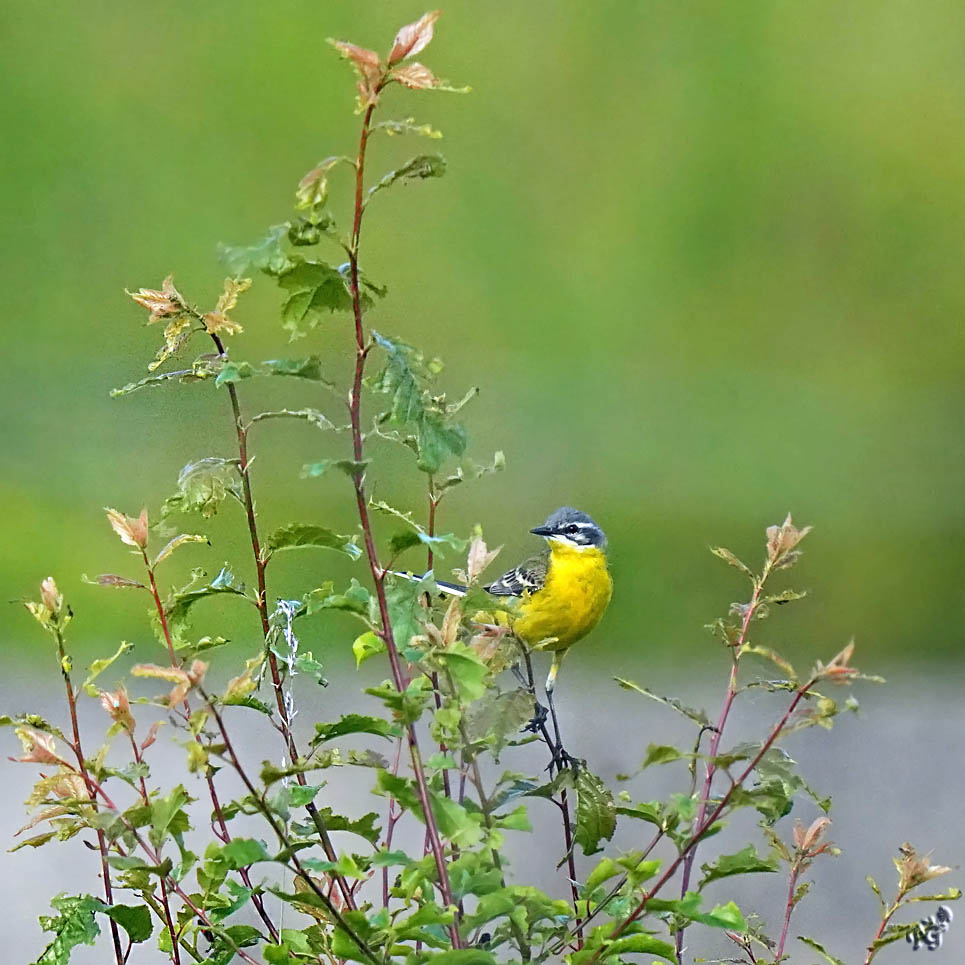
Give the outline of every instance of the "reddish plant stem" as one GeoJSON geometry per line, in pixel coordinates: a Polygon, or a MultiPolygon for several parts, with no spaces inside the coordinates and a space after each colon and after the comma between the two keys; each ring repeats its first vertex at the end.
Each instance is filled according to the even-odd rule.
{"type": "MultiPolygon", "coordinates": [[[[147,556],[146,549],[142,547],[141,552],[149,578],[150,587],[161,629],[168,648],[172,666],[180,668],[181,663],[176,654],[165,610],[161,600],[155,577],[154,569],[147,556]]],[[[224,817],[211,771],[205,768],[205,779],[211,801],[217,827],[211,824],[215,834],[225,845],[232,840],[224,817]]],[[[245,886],[252,891],[252,902],[274,942],[278,943],[279,933],[265,907],[262,896],[256,893],[248,867],[239,869],[239,874],[245,886]]],[[[186,719],[190,719],[191,710],[187,697],[182,704],[186,719]]],[[[200,746],[204,746],[200,734],[195,734],[195,741],[200,746]]],[[[138,757],[138,752],[132,736],[132,744],[135,748],[135,756],[138,757]]]]}
{"type": "MultiPolygon", "coordinates": [[[[362,218],[365,156],[376,99],[385,82],[377,86],[373,100],[366,109],[363,121],[356,164],[355,205],[352,235],[349,248],[350,282],[356,338],[356,364],[349,406],[354,459],[357,464],[363,462],[364,450],[361,422],[361,393],[365,362],[368,352],[366,344],[360,291],[359,252],[362,218]]],[[[360,467],[353,477],[360,524],[362,528],[367,559],[376,593],[382,627],[381,634],[386,646],[393,678],[397,691],[403,692],[408,684],[393,633],[385,589],[385,571],[379,561],[368,511],[364,472],[360,467]]],[[[440,894],[446,907],[454,906],[443,844],[433,810],[415,725],[411,724],[405,728],[419,801],[424,817],[438,877],[440,894]]],[[[454,949],[463,948],[457,921],[448,928],[454,949]]]]}
{"type": "MultiPolygon", "coordinates": [[[[271,680],[280,722],[280,728],[291,764],[295,765],[300,756],[293,735],[285,701],[282,677],[276,656],[270,646],[271,627],[268,607],[265,573],[268,561],[261,548],[250,478],[250,462],[247,445],[247,428],[243,419],[237,389],[230,381],[227,385],[237,437],[240,473],[243,487],[243,499],[256,574],[257,588],[256,605],[260,616],[271,680]]],[[[326,826],[314,802],[309,802],[305,807],[315,826],[327,858],[334,863],[338,857],[326,826]]],[[[357,907],[353,893],[344,876],[332,873],[347,907],[353,910],[357,907]]],[[[216,333],[208,332],[223,360],[228,357],[223,341],[216,333]]],[[[294,776],[301,786],[308,784],[305,775],[300,772],[294,776]]],[[[203,321],[203,316],[195,312],[196,317],[203,321]]]]}
{"type": "Polygon", "coordinates": [[[231,764],[284,849],[290,853],[289,859],[295,872],[322,902],[333,921],[358,947],[362,953],[376,965],[381,965],[379,958],[340,913],[330,897],[316,882],[301,863],[283,827],[279,825],[273,813],[241,764],[227,730],[221,714],[213,700],[199,687],[200,692],[218,727],[224,746],[224,750],[231,764]]]}
{"type": "Polygon", "coordinates": [[[800,872],[800,867],[796,862],[792,867],[790,878],[782,932],[778,945],[775,960],[779,961],[782,958],[794,905],[794,894],[797,882],[800,872]]]}
{"type": "MultiPolygon", "coordinates": [[[[175,928],[166,887],[163,878],[160,882],[164,920],[171,939],[172,947],[172,957],[175,965],[180,965],[179,936],[175,928]]],[[[132,749],[134,761],[139,765],[143,763],[143,757],[135,739],[132,730],[127,730],[128,735],[132,749]]],[[[140,775],[139,780],[140,793],[142,801],[145,806],[149,806],[149,797],[145,779],[140,775]]]]}
{"type": "MultiPolygon", "coordinates": [[[[230,943],[235,954],[251,965],[260,965],[257,961],[250,956],[239,946],[232,941],[226,932],[208,918],[206,914],[180,886],[171,876],[160,879],[166,883],[169,890],[177,894],[205,927],[225,937],[230,943]]],[[[142,851],[155,866],[161,864],[161,854],[144,840],[138,829],[131,824],[99,783],[91,777],[91,782],[96,794],[100,796],[106,806],[124,826],[142,851]]]]}
{"type": "MultiPolygon", "coordinates": [[[[60,667],[66,690],[73,741],[72,748],[78,764],[78,769],[84,781],[92,804],[96,810],[96,794],[94,782],[87,768],[82,746],[77,714],[75,693],[73,689],[63,635],[59,627],[54,627],[53,632],[56,640],[60,667]]],[[[108,850],[106,836],[103,830],[97,829],[96,834],[101,862],[105,899],[107,906],[113,906],[113,893],[109,865],[107,860],[108,850]]],[[[110,929],[117,965],[125,965],[118,924],[111,918],[110,929]]]]}
{"type": "MultiPolygon", "coordinates": [[[[394,797],[390,797],[389,802],[385,847],[387,851],[391,849],[395,826],[402,815],[402,810],[396,810],[396,802],[394,797]]],[[[382,870],[383,907],[388,907],[389,899],[389,869],[387,865],[382,870]]],[[[392,772],[393,776],[398,776],[400,764],[402,741],[401,735],[397,740],[392,772]]]]}
{"type": "MultiPolygon", "coordinates": [[[[753,593],[743,618],[738,638],[731,648],[732,661],[726,694],[716,726],[712,734],[705,769],[705,774],[694,825],[698,826],[703,822],[707,812],[713,781],[718,768],[715,762],[728,718],[736,696],[740,655],[740,651],[747,638],[749,627],[759,603],[761,591],[770,569],[769,562],[765,567],[760,579],[754,581],[753,593]]],[[[693,866],[697,851],[696,845],[684,859],[680,893],[682,898],[689,888],[693,866]]],[[[677,958],[681,959],[686,923],[676,933],[675,941],[677,958]]]]}
{"type": "MultiPolygon", "coordinates": [[[[619,893],[628,880],[628,875],[623,875],[591,912],[589,909],[586,917],[578,925],[584,928],[600,913],[604,910],[607,906],[619,893]]],[[[640,861],[645,860],[664,836],[665,831],[659,830],[655,834],[651,841],[641,854],[640,861]]],[[[553,955],[562,952],[569,943],[570,939],[576,935],[576,929],[570,931],[569,935],[555,945],[550,950],[553,955]]]]}
{"type": "MultiPolygon", "coordinates": [[[[436,495],[434,477],[430,475],[428,485],[428,510],[427,533],[431,540],[435,536],[436,520],[436,513],[441,497],[436,495]]],[[[432,682],[434,702],[437,711],[442,709],[442,698],[439,688],[439,674],[434,672],[429,676],[432,682]]],[[[446,798],[452,798],[452,790],[449,771],[447,768],[442,770],[443,788],[446,798]]],[[[431,542],[427,546],[427,570],[432,571],[434,567],[434,553],[431,542]]],[[[450,752],[445,742],[439,741],[439,752],[445,755],[450,752]]],[[[453,847],[454,858],[458,856],[455,847],[453,847]]]]}
{"type": "MultiPolygon", "coordinates": [[[[612,940],[620,936],[628,926],[638,919],[644,912],[649,901],[670,881],[689,853],[695,848],[702,838],[724,812],[730,799],[737,788],[741,787],[773,744],[779,738],[787,723],[799,704],[819,678],[815,675],[808,682],[797,689],[786,711],[774,726],[758,752],[723,795],[714,810],[700,822],[688,842],[677,856],[670,864],[654,885],[643,897],[634,909],[615,929],[608,938],[612,940]]],[[[597,961],[606,949],[601,946],[586,965],[597,961]]]]}
{"type": "Polygon", "coordinates": [[[891,919],[900,907],[903,900],[907,892],[904,890],[899,890],[893,904],[887,908],[877,931],[875,934],[871,944],[867,947],[867,954],[865,959],[863,965],[870,965],[876,954],[874,943],[878,941],[882,936],[891,919]]]}

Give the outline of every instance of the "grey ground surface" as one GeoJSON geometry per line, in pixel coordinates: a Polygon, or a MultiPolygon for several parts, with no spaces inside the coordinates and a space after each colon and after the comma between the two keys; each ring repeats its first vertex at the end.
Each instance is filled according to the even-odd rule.
{"type": "MultiPolygon", "coordinates": [[[[814,886],[795,916],[791,933],[817,936],[849,965],[863,961],[863,950],[878,924],[878,906],[864,879],[871,873],[889,894],[895,885],[891,856],[906,839],[943,864],[965,865],[965,828],[960,817],[963,779],[961,734],[965,731],[965,707],[961,698],[964,670],[955,667],[942,677],[892,679],[886,687],[860,686],[860,715],[841,715],[832,733],[813,728],[791,737],[787,747],[814,788],[833,797],[831,838],[844,851],[841,857],[816,863],[813,873],[814,886]]],[[[680,765],[652,768],[623,785],[614,776],[637,767],[648,743],[688,739],[688,726],[676,715],[602,677],[581,676],[575,658],[560,681],[561,718],[569,747],[617,789],[627,788],[636,800],[654,799],[684,786],[685,775],[680,765]]],[[[47,911],[47,898],[61,891],[99,893],[94,856],[77,840],[4,855],[0,887],[0,905],[5,911],[6,950],[0,953],[0,963],[31,963],[46,944],[36,918],[47,911]]],[[[542,884],[560,891],[562,882],[554,867],[562,852],[559,826],[548,804],[536,800],[528,808],[535,834],[509,833],[514,869],[529,874],[536,868],[542,884]]],[[[776,932],[788,885],[783,875],[760,875],[742,880],[727,879],[710,886],[709,896],[716,901],[736,900],[745,910],[753,907],[776,932]]],[[[782,695],[747,693],[728,727],[726,744],[757,736],[781,713],[782,695]]],[[[957,963],[965,961],[965,908],[952,907],[957,916],[940,951],[915,953],[904,942],[885,949],[876,960],[884,964],[919,961],[957,963]]],[[[4,790],[0,832],[7,843],[24,819],[22,802],[29,792],[34,766],[3,762],[4,790]]],[[[0,711],[41,710],[60,720],[61,708],[35,678],[7,676],[0,688],[0,711]]],[[[365,796],[373,776],[368,770],[344,768],[328,772],[324,797],[360,814],[373,808],[365,796]]],[[[301,727],[308,730],[311,718],[331,720],[348,709],[359,709],[354,682],[301,695],[301,727]]],[[[717,715],[722,687],[720,681],[685,687],[667,676],[647,677],[642,668],[624,668],[626,674],[717,715]]],[[[278,738],[251,715],[238,714],[239,734],[251,764],[279,756],[278,738]]],[[[737,824],[706,844],[700,859],[740,849],[754,829],[750,820],[747,828],[737,824]]],[[[533,748],[506,751],[501,765],[512,770],[536,771],[541,755],[533,748]]],[[[691,952],[699,956],[728,953],[707,929],[693,929],[691,952]]],[[[624,822],[617,830],[616,845],[626,848],[642,846],[649,827],[624,822]]],[[[106,944],[76,951],[74,963],[109,963],[112,957],[106,944]]],[[[820,812],[804,801],[776,826],[787,838],[795,815],[808,822],[820,812]]],[[[815,965],[820,957],[795,941],[788,945],[792,965],[815,965]]],[[[131,963],[165,960],[150,944],[135,947],[131,963]]],[[[103,724],[97,706],[91,700],[85,712],[91,726],[103,724]]],[[[958,870],[936,884],[961,886],[965,879],[958,870]]],[[[578,873],[584,876],[599,858],[579,858],[578,873]]],[[[4,755],[16,752],[13,734],[5,731],[4,755]]],[[[188,776],[188,791],[201,795],[200,780],[188,776]]],[[[183,752],[175,747],[163,752],[175,765],[183,752]]],[[[920,904],[918,917],[935,912],[934,904],[920,904]]],[[[159,773],[165,759],[159,755],[154,766],[159,773]]],[[[218,780],[229,786],[226,772],[218,780]]]]}

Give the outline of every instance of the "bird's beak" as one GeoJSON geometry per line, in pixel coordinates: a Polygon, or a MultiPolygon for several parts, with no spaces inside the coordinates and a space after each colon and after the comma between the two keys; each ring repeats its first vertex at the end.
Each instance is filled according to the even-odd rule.
{"type": "Polygon", "coordinates": [[[550,527],[544,525],[533,528],[530,531],[532,534],[545,537],[552,535],[553,531],[550,527]]]}

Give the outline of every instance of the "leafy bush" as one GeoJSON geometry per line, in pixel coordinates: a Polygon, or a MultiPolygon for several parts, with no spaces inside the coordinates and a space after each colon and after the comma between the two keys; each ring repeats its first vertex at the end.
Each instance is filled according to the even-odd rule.
{"type": "MultiPolygon", "coordinates": [[[[437,531],[437,511],[452,488],[502,469],[501,452],[481,466],[468,461],[461,413],[474,391],[453,401],[437,386],[441,363],[400,339],[367,328],[364,315],[387,291],[361,268],[360,241],[364,216],[380,191],[444,174],[445,162],[439,154],[420,154],[371,183],[365,179],[370,142],[389,136],[436,138],[436,130],[412,120],[377,120],[375,111],[401,87],[416,91],[453,90],[415,59],[431,40],[438,12],[400,29],[386,58],[350,43],[333,43],[356,72],[361,131],[357,154],[321,160],[297,185],[294,214],[252,246],[222,249],[230,275],[214,307],[206,311],[176,287],[173,278],[130,295],[164,331],[147,376],[114,391],[118,397],[151,386],[211,384],[214,405],[228,408],[238,447],[230,457],[210,456],[185,466],[152,527],[147,510],[134,517],[111,508],[107,520],[134,557],[131,569],[96,577],[104,588],[147,594],[161,655],[134,664],[129,676],[167,691],[158,697],[132,696],[124,683],[103,687],[130,645],[94,662],[79,687],[65,639],[72,611],[51,577],[27,608],[51,638],[66,692],[66,728],[32,714],[4,718],[24,744],[19,761],[41,765],[20,849],[82,835],[98,855],[104,895],[57,895],[41,924],[54,936],[36,962],[55,965],[108,928],[117,965],[148,940],[175,963],[339,961],[483,965],[497,961],[537,962],[564,957],[576,965],[641,959],[683,960],[688,929],[717,929],[729,938],[741,962],[784,961],[792,913],[807,891],[811,862],[832,853],[826,816],[786,832],[775,829],[801,795],[830,807],[801,777],[782,745],[789,734],[810,727],[830,728],[841,708],[826,690],[867,679],[851,665],[853,645],[803,675],[758,640],[760,621],[805,594],[772,585],[797,561],[807,532],[788,519],[767,529],[763,568],[755,570],[721,547],[712,551],[746,578],[750,596],[711,626],[730,668],[718,719],[622,678],[618,685],[660,702],[694,726],[693,739],[683,747],[651,743],[643,753],[642,768],[685,761],[690,782],[664,800],[637,801],[613,792],[585,761],[568,762],[546,729],[533,682],[532,662],[479,584],[494,558],[478,530],[464,537],[437,531]],[[303,476],[341,475],[358,517],[358,531],[344,535],[316,522],[295,522],[267,534],[260,529],[253,488],[253,438],[271,422],[293,419],[309,424],[332,455],[304,465],[303,476]],[[294,730],[296,675],[325,683],[321,662],[299,644],[300,620],[333,611],[349,614],[363,626],[352,647],[357,662],[387,661],[390,679],[364,691],[384,709],[314,723],[314,737],[300,744],[294,730]],[[329,382],[319,354],[251,362],[229,356],[227,342],[242,334],[237,309],[256,271],[281,288],[281,323],[295,341],[335,315],[350,317],[356,346],[341,381],[329,382]],[[249,589],[227,563],[211,579],[199,568],[184,588],[164,586],[165,563],[185,546],[208,542],[196,529],[230,505],[247,525],[255,583],[249,589]],[[272,600],[268,578],[275,555],[302,547],[339,553],[366,569],[366,578],[306,588],[298,600],[272,600]],[[787,882],[785,915],[771,932],[732,901],[708,906],[703,891],[715,880],[784,870],[787,882]],[[512,832],[532,832],[529,810],[558,814],[561,873],[555,893],[540,889],[513,862],[512,832]],[[428,518],[373,498],[371,482],[385,444],[406,446],[425,482],[428,518]],[[262,635],[259,651],[242,662],[221,637],[194,635],[191,615],[201,600],[220,607],[251,606],[262,635]],[[762,688],[785,696],[784,710],[759,741],[725,744],[725,729],[741,694],[762,688]],[[317,389],[318,407],[250,411],[242,405],[245,381],[296,379],[317,389]],[[323,794],[325,771],[368,768],[376,801],[368,813],[338,813],[323,794]],[[740,841],[714,861],[696,864],[700,846],[741,809],[756,811],[768,850],[740,841]],[[236,738],[239,717],[249,715],[286,757],[253,770],[236,738]],[[161,735],[184,748],[186,768],[208,799],[198,805],[184,784],[151,768],[161,735]],[[440,553],[460,561],[466,597],[442,598],[431,571],[440,553]],[[328,209],[330,185],[344,171],[352,191],[352,223],[345,233],[328,209]],[[105,711],[106,741],[81,736],[76,702],[95,699],[105,711]],[[536,776],[512,769],[525,744],[547,745],[548,772],[536,776]],[[424,827],[423,854],[398,849],[397,828],[424,827]],[[639,846],[622,852],[609,845],[619,821],[639,832],[639,846]],[[427,574],[414,581],[397,576],[393,568],[413,559],[424,552],[427,574]],[[211,344],[186,367],[168,367],[199,339],[211,344]],[[235,674],[219,689],[209,683],[210,661],[235,674]],[[745,673],[750,658],[776,668],[777,679],[745,673]],[[386,539],[376,537],[376,513],[394,530],[386,539]],[[361,739],[389,750],[344,747],[361,739]],[[325,248],[348,260],[335,265],[322,254],[325,248]]],[[[868,949],[868,963],[882,946],[915,931],[891,920],[908,901],[956,899],[958,891],[922,897],[914,889],[949,871],[905,846],[897,860],[899,886],[868,949]]],[[[813,938],[800,940],[831,963],[838,961],[813,938]]]]}

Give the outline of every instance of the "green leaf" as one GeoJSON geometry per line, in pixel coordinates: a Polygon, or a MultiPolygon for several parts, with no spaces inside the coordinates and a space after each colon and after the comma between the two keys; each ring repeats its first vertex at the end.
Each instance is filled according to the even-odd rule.
{"type": "Polygon", "coordinates": [[[88,675],[83,685],[85,691],[89,696],[96,697],[99,692],[98,687],[94,686],[93,681],[102,673],[114,663],[118,658],[132,650],[134,645],[128,642],[122,642],[115,653],[111,657],[95,659],[90,665],[88,675]]]}
{"type": "Polygon", "coordinates": [[[290,803],[292,807],[303,807],[312,802],[323,785],[305,785],[295,784],[290,787],[291,799],[290,803]]]}
{"type": "Polygon", "coordinates": [[[662,828],[664,821],[663,807],[659,801],[653,802],[645,802],[631,806],[617,806],[617,813],[626,816],[642,820],[662,828]]]}
{"type": "Polygon", "coordinates": [[[141,943],[148,940],[152,936],[153,926],[150,909],[145,905],[133,906],[118,904],[111,906],[105,906],[101,909],[107,916],[115,921],[124,929],[132,943],[141,943]]]}
{"type": "Polygon", "coordinates": [[[622,688],[634,691],[671,708],[701,726],[707,726],[710,722],[704,711],[685,706],[678,698],[661,696],[640,685],[621,677],[613,677],[622,688]]]}
{"type": "Polygon", "coordinates": [[[696,915],[694,920],[710,926],[732,930],[738,932],[743,932],[747,930],[747,923],[735,902],[731,901],[723,905],[717,905],[708,913],[696,915]]]}
{"type": "Polygon", "coordinates": [[[386,644],[382,638],[372,631],[367,631],[359,636],[353,641],[352,650],[355,657],[357,670],[365,661],[386,651],[386,644]]]}
{"type": "Polygon", "coordinates": [[[313,547],[334,549],[344,553],[353,559],[359,559],[361,551],[355,542],[355,537],[340,535],[325,527],[304,523],[292,523],[275,531],[267,537],[266,546],[270,552],[302,547],[313,547]]]}
{"type": "Polygon", "coordinates": [[[648,767],[655,764],[662,764],[678,760],[687,756],[673,746],[667,745],[660,745],[652,743],[648,745],[647,752],[643,765],[644,768],[648,767]]]}
{"type": "Polygon", "coordinates": [[[394,641],[401,651],[409,647],[412,637],[423,635],[426,611],[422,604],[423,593],[431,592],[434,584],[430,576],[417,582],[401,579],[396,579],[386,585],[386,598],[394,641]]]}
{"type": "MultiPolygon", "coordinates": [[[[331,808],[319,808],[319,813],[328,831],[345,831],[360,836],[373,845],[377,845],[382,829],[378,826],[379,816],[376,812],[369,812],[357,819],[352,819],[332,812],[331,808]]],[[[408,858],[404,863],[410,863],[408,858]]]]}
{"type": "Polygon", "coordinates": [[[316,735],[310,743],[315,746],[336,738],[352,734],[371,734],[388,738],[397,735],[398,730],[389,722],[381,718],[351,713],[343,716],[333,723],[324,723],[320,722],[315,724],[316,735]]]}
{"type": "Polygon", "coordinates": [[[419,532],[410,529],[398,532],[391,537],[389,545],[391,556],[397,556],[407,549],[416,546],[422,545],[422,541],[419,532]]]}
{"type": "MultiPolygon", "coordinates": [[[[440,834],[446,839],[461,848],[470,848],[482,838],[482,814],[470,813],[464,806],[440,793],[430,789],[430,802],[440,834]]],[[[403,807],[413,813],[425,824],[425,819],[418,796],[410,781],[382,769],[378,771],[377,786],[379,790],[396,798],[403,807]]]]}
{"type": "Polygon", "coordinates": [[[437,657],[445,667],[455,683],[460,698],[465,704],[479,699],[487,692],[487,681],[489,677],[489,669],[469,647],[455,643],[452,649],[438,653],[437,657]]]}
{"type": "Polygon", "coordinates": [[[250,363],[243,361],[239,362],[229,361],[225,361],[222,366],[215,380],[215,385],[219,387],[228,383],[236,383],[244,379],[250,378],[257,374],[255,369],[250,363]]]}
{"type": "Polygon", "coordinates": [[[575,780],[577,795],[576,824],[574,830],[574,839],[581,847],[586,856],[600,851],[599,841],[611,839],[616,828],[616,807],[612,794],[603,782],[584,768],[580,768],[575,780]]]}
{"type": "Polygon", "coordinates": [[[425,961],[430,962],[434,965],[495,965],[495,959],[492,953],[480,948],[469,948],[445,951],[431,954],[425,961]]]}
{"type": "Polygon", "coordinates": [[[184,533],[174,537],[162,548],[153,561],[152,566],[156,568],[159,564],[170,556],[179,548],[183,545],[191,543],[208,543],[207,537],[199,534],[190,534],[184,533]]]}
{"type": "Polygon", "coordinates": [[[443,156],[438,154],[427,154],[417,156],[404,163],[401,167],[390,172],[381,178],[368,192],[368,199],[372,198],[376,193],[389,187],[398,181],[403,181],[441,177],[445,172],[447,164],[443,156]]]}
{"type": "Polygon", "coordinates": [[[282,308],[282,326],[289,331],[292,339],[305,336],[328,314],[338,311],[351,312],[353,307],[348,277],[340,269],[320,261],[305,261],[296,256],[291,267],[278,276],[278,283],[289,295],[282,308]]]}
{"type": "Polygon", "coordinates": [[[962,895],[962,891],[958,888],[952,887],[945,891],[937,894],[933,894],[909,895],[906,899],[910,902],[941,902],[961,899],[962,895]]]}
{"type": "Polygon", "coordinates": [[[143,378],[137,381],[128,383],[121,387],[112,389],[109,393],[110,398],[115,398],[126,395],[145,387],[154,387],[174,381],[186,383],[199,381],[204,377],[193,369],[160,373],[143,378]]]}
{"type": "Polygon", "coordinates": [[[304,420],[316,428],[325,431],[335,429],[334,424],[319,410],[312,408],[305,408],[297,410],[282,409],[262,412],[253,416],[249,422],[249,426],[264,420],[280,418],[291,418],[304,420]]]}
{"type": "Polygon", "coordinates": [[[630,953],[653,954],[657,955],[676,965],[677,959],[674,946],[651,935],[642,933],[619,938],[607,945],[605,953],[606,956],[618,956],[630,953]]]}
{"type": "Polygon", "coordinates": [[[811,948],[817,952],[831,965],[845,965],[844,961],[831,955],[819,942],[811,938],[803,936],[797,936],[797,940],[811,948]]]}
{"type": "Polygon", "coordinates": [[[34,848],[40,847],[59,836],[60,832],[56,830],[44,832],[22,840],[14,846],[8,849],[8,853],[13,853],[25,847],[34,848]]]}
{"type": "Polygon", "coordinates": [[[431,474],[438,472],[446,458],[463,455],[466,447],[466,434],[462,426],[451,421],[451,417],[462,405],[447,405],[444,397],[431,394],[427,386],[442,367],[438,360],[426,360],[422,353],[398,339],[389,339],[373,331],[373,338],[386,354],[386,365],[373,384],[373,390],[388,395],[390,399],[389,421],[407,428],[413,433],[402,440],[416,451],[418,469],[431,474]]]}
{"type": "Polygon", "coordinates": [[[283,244],[287,237],[290,226],[288,222],[272,226],[265,238],[251,246],[245,247],[231,247],[219,244],[219,256],[229,272],[235,277],[240,277],[256,269],[271,275],[278,275],[290,268],[293,263],[283,244]]]}
{"type": "Polygon", "coordinates": [[[489,691],[468,708],[465,718],[468,735],[472,742],[487,740],[496,752],[532,718],[535,712],[535,699],[525,688],[503,693],[489,691]]]}
{"type": "Polygon", "coordinates": [[[747,576],[754,582],[756,579],[755,575],[751,569],[741,561],[729,550],[723,547],[715,547],[711,546],[711,551],[714,555],[722,559],[730,565],[741,570],[747,576]]]}
{"type": "Polygon", "coordinates": [[[323,475],[333,468],[338,469],[354,479],[363,475],[368,464],[368,460],[358,461],[343,459],[326,459],[313,463],[304,465],[301,474],[302,478],[315,478],[323,475]]]}
{"type": "Polygon", "coordinates": [[[587,892],[591,892],[599,885],[617,875],[622,873],[623,869],[611,858],[605,857],[600,861],[587,878],[585,884],[585,888],[587,892]]]}
{"type": "Polygon", "coordinates": [[[438,472],[447,458],[461,456],[466,450],[467,438],[464,428],[458,424],[447,424],[441,414],[427,410],[417,424],[416,450],[417,454],[417,468],[426,473],[431,474],[438,472]]]}
{"type": "Polygon", "coordinates": [[[222,847],[220,852],[222,856],[232,869],[236,870],[247,867],[257,862],[273,860],[262,842],[254,839],[236,837],[222,847]]]}
{"type": "Polygon", "coordinates": [[[393,136],[409,134],[429,137],[433,139],[442,139],[442,132],[434,129],[428,124],[416,125],[413,117],[402,121],[390,120],[383,120],[373,125],[373,131],[383,130],[388,136],[393,136]]]}
{"type": "Polygon", "coordinates": [[[175,513],[198,513],[206,518],[214,516],[228,495],[242,503],[243,499],[241,479],[236,462],[217,457],[207,457],[184,465],[178,476],[178,491],[164,501],[159,514],[163,520],[175,513]]]}
{"type": "Polygon", "coordinates": [[[55,936],[33,965],[68,965],[72,950],[80,944],[93,945],[100,932],[94,916],[103,903],[89,895],[71,896],[61,894],[51,900],[52,907],[59,912],[59,916],[40,916],[39,920],[43,930],[53,932],[55,936]]]}
{"type": "Polygon", "coordinates": [[[334,156],[323,160],[300,180],[296,194],[296,210],[321,208],[326,203],[328,196],[328,187],[327,178],[329,171],[339,163],[355,164],[349,158],[334,156]]]}
{"type": "MultiPolygon", "coordinates": [[[[209,597],[224,594],[247,597],[244,584],[237,581],[229,567],[225,565],[210,583],[197,585],[204,576],[203,570],[194,570],[192,582],[170,596],[166,602],[165,609],[169,631],[176,645],[186,643],[185,634],[189,626],[191,609],[200,601],[209,597]]],[[[155,613],[152,617],[158,638],[164,643],[164,634],[155,613]]]]}
{"type": "Polygon", "coordinates": [[[371,600],[371,595],[369,591],[353,578],[348,589],[342,593],[334,592],[333,584],[329,582],[313,591],[306,597],[306,613],[310,615],[328,609],[333,609],[349,612],[364,617],[368,617],[371,600]]]}
{"type": "Polygon", "coordinates": [[[753,845],[748,845],[740,851],[731,855],[723,855],[711,863],[702,864],[701,869],[705,873],[698,886],[701,891],[709,882],[733,875],[763,872],[774,872],[778,870],[777,861],[771,857],[763,857],[758,855],[753,845]]]}
{"type": "Polygon", "coordinates": [[[717,905],[709,912],[700,912],[703,895],[689,890],[681,899],[650,899],[647,903],[647,908],[653,912],[671,912],[688,920],[701,923],[713,927],[728,929],[739,932],[746,932],[747,925],[737,905],[731,901],[724,905],[717,905]]]}
{"type": "Polygon", "coordinates": [[[322,360],[317,354],[301,358],[269,360],[263,363],[263,367],[267,374],[271,375],[300,378],[312,381],[324,382],[328,381],[322,376],[322,360]]]}
{"type": "Polygon", "coordinates": [[[183,808],[194,799],[187,793],[183,786],[177,785],[167,796],[153,798],[150,807],[150,827],[148,835],[155,847],[159,847],[170,833],[180,834],[190,829],[187,813],[183,808]]]}

